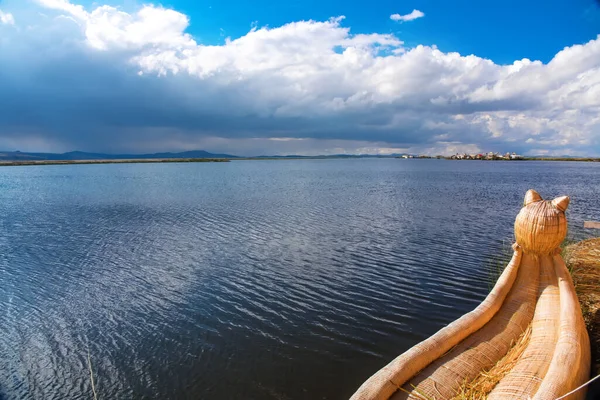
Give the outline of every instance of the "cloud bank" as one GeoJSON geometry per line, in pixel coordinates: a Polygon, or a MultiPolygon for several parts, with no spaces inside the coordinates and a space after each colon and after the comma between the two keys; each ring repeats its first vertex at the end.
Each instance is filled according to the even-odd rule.
{"type": "Polygon", "coordinates": [[[400,37],[382,33],[353,34],[341,16],[325,21],[297,21],[278,27],[256,27],[243,36],[217,45],[200,43],[186,32],[190,18],[178,11],[148,4],[129,12],[105,4],[89,10],[66,0],[39,0],[25,8],[19,0],[4,1],[2,14],[13,22],[0,24],[0,149],[66,151],[74,149],[96,151],[137,152],[198,149],[248,155],[267,154],[372,153],[409,152],[434,154],[461,151],[514,151],[526,154],[600,155],[600,38],[561,50],[548,64],[524,59],[505,66],[473,55],[443,52],[433,46],[406,47],[400,37]]]}
{"type": "Polygon", "coordinates": [[[422,11],[415,9],[410,13],[405,15],[396,14],[392,14],[390,17],[391,20],[404,22],[413,20],[424,17],[425,15],[422,11]]]}

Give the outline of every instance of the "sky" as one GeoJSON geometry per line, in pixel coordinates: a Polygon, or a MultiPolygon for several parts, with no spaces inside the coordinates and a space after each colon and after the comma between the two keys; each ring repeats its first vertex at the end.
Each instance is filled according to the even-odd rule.
{"type": "Polygon", "coordinates": [[[202,150],[246,156],[286,154],[445,154],[495,151],[534,155],[600,156],[600,3],[596,0],[542,0],[489,2],[425,0],[368,1],[328,0],[253,1],[167,0],[162,2],[129,0],[0,0],[0,150],[64,152],[73,150],[118,153],[202,150]]]}

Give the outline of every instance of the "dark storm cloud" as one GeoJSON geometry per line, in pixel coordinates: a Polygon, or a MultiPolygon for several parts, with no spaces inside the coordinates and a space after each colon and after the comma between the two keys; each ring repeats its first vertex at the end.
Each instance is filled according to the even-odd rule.
{"type": "Polygon", "coordinates": [[[119,14],[109,6],[90,13],[65,2],[52,3],[51,15],[41,19],[30,12],[15,16],[15,25],[0,25],[0,143],[55,143],[63,148],[102,151],[126,151],[201,143],[203,138],[223,138],[228,143],[255,138],[293,138],[375,144],[381,146],[441,151],[445,148],[500,149],[509,147],[525,152],[538,148],[584,150],[597,145],[594,134],[598,129],[597,109],[600,99],[584,94],[599,78],[600,40],[579,47],[566,49],[547,65],[523,60],[506,67],[472,56],[466,57],[423,46],[393,54],[379,51],[380,46],[400,50],[403,43],[391,35],[350,35],[337,18],[326,22],[300,22],[273,29],[253,30],[243,37],[220,46],[200,46],[184,33],[188,18],[179,13],[147,5],[136,14],[119,14]],[[132,23],[143,35],[131,33],[132,23]]]}

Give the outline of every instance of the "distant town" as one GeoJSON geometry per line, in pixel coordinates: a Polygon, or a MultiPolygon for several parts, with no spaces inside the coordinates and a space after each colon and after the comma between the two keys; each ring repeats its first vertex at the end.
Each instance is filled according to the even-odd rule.
{"type": "Polygon", "coordinates": [[[499,153],[489,152],[487,153],[470,154],[464,153],[462,154],[458,153],[454,155],[448,156],[444,156],[440,155],[436,156],[418,155],[420,156],[407,155],[403,155],[397,158],[402,158],[406,159],[411,158],[434,158],[441,159],[464,160],[523,160],[524,157],[515,153],[507,153],[503,154],[499,153]]]}
{"type": "Polygon", "coordinates": [[[519,160],[524,159],[524,157],[515,153],[507,153],[503,154],[499,153],[490,152],[482,154],[456,154],[449,157],[450,159],[467,160],[519,160]]]}

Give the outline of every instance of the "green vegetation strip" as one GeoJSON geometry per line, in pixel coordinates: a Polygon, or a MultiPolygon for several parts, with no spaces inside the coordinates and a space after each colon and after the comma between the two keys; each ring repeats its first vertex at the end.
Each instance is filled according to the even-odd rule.
{"type": "Polygon", "coordinates": [[[128,159],[94,160],[43,160],[29,161],[31,160],[23,161],[0,161],[0,166],[19,166],[42,165],[62,165],[85,164],[115,164],[138,163],[186,163],[209,162],[229,162],[229,159],[197,158],[183,158],[179,159],[128,159]]]}

